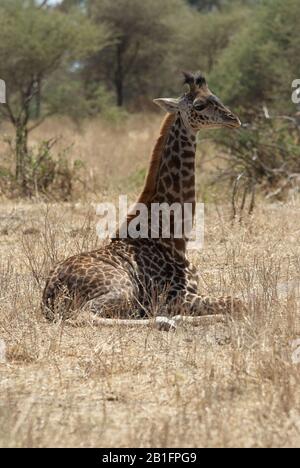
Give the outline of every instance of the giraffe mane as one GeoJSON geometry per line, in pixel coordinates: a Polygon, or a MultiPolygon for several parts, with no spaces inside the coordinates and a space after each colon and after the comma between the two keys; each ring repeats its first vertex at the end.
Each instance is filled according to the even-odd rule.
{"type": "Polygon", "coordinates": [[[160,134],[154,147],[151,158],[148,173],[145,182],[144,187],[138,199],[138,203],[148,204],[153,196],[155,191],[155,186],[162,156],[166,141],[169,131],[173,124],[176,118],[175,114],[167,114],[162,123],[160,130],[160,134]]]}

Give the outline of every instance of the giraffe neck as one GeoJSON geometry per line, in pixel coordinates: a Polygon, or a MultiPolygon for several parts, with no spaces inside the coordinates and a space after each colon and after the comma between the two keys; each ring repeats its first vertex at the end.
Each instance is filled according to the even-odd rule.
{"type": "MultiPolygon", "coordinates": [[[[144,188],[137,202],[147,205],[149,214],[148,225],[151,226],[151,205],[158,204],[167,203],[169,207],[175,203],[182,208],[181,214],[182,232],[184,233],[183,227],[184,219],[184,204],[190,204],[193,216],[195,209],[195,167],[196,135],[190,130],[186,128],[179,114],[169,114],[165,119],[161,128],[160,135],[155,146],[144,188]]],[[[160,230],[157,241],[174,256],[185,259],[187,238],[183,235],[179,238],[174,238],[172,231],[173,222],[171,216],[171,234],[170,238],[164,238],[160,230]]],[[[133,215],[129,215],[127,219],[127,224],[137,216],[133,215]]]]}
{"type": "Polygon", "coordinates": [[[195,206],[195,163],[196,141],[195,133],[187,129],[181,119],[180,115],[176,115],[165,139],[161,154],[157,172],[155,178],[154,189],[148,201],[149,203],[162,202],[172,203],[176,202],[181,203],[191,203],[195,206]]]}
{"type": "Polygon", "coordinates": [[[155,188],[152,195],[149,199],[150,204],[157,203],[161,204],[166,203],[170,206],[175,203],[180,206],[182,215],[180,220],[183,234],[181,238],[174,238],[171,227],[171,238],[159,238],[159,241],[175,255],[185,258],[186,252],[186,244],[188,240],[184,234],[184,221],[185,207],[188,203],[192,210],[192,216],[194,217],[196,197],[195,194],[195,163],[196,141],[195,133],[188,129],[184,124],[179,114],[174,117],[173,123],[170,127],[165,138],[165,142],[162,149],[159,165],[155,179],[155,188]]]}

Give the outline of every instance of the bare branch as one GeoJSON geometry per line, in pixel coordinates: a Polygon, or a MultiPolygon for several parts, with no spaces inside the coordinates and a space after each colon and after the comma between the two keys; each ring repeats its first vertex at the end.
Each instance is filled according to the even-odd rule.
{"type": "Polygon", "coordinates": [[[291,122],[296,123],[296,119],[293,117],[285,115],[279,115],[271,116],[268,109],[266,105],[263,105],[263,109],[264,115],[267,120],[275,119],[282,120],[286,120],[291,122]]]}

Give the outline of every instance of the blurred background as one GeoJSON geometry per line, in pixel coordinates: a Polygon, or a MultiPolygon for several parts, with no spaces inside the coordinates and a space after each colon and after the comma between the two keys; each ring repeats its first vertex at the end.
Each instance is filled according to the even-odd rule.
{"type": "Polygon", "coordinates": [[[66,0],[60,1],[0,0],[0,79],[5,80],[7,88],[7,105],[0,105],[0,192],[2,197],[43,197],[62,200],[82,197],[89,193],[105,193],[111,189],[136,192],[141,186],[147,167],[148,156],[158,131],[161,114],[151,101],[156,97],[176,97],[184,91],[180,74],[181,70],[202,70],[206,75],[211,89],[239,115],[244,124],[241,130],[234,132],[214,132],[200,135],[198,166],[200,195],[205,202],[217,198],[220,190],[223,198],[225,186],[230,200],[240,194],[242,206],[250,195],[249,210],[253,210],[254,198],[258,192],[264,197],[284,199],[291,190],[298,190],[300,169],[299,130],[300,122],[299,105],[292,101],[292,82],[300,76],[300,0],[66,0]]]}

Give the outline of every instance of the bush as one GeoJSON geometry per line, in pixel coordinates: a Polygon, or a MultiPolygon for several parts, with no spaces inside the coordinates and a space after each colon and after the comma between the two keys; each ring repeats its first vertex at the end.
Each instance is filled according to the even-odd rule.
{"type": "MultiPolygon", "coordinates": [[[[52,151],[57,140],[53,140],[44,141],[35,149],[28,150],[25,179],[26,183],[26,195],[30,198],[36,196],[54,200],[66,201],[71,199],[74,191],[75,184],[80,181],[79,176],[84,164],[80,161],[75,161],[72,165],[68,160],[67,155],[71,148],[66,148],[55,157],[52,151]]],[[[14,197],[23,196],[24,192],[12,170],[6,167],[0,167],[0,191],[9,198],[14,197]]],[[[15,148],[12,140],[6,139],[9,144],[11,153],[15,156],[15,148]]]]}
{"type": "Polygon", "coordinates": [[[238,195],[242,194],[240,209],[244,210],[247,197],[250,193],[251,197],[249,212],[253,212],[256,190],[259,186],[266,197],[283,199],[288,189],[298,185],[300,176],[300,131],[293,119],[280,120],[259,118],[254,123],[243,128],[236,132],[220,132],[217,136],[217,141],[225,151],[226,167],[220,170],[214,182],[222,180],[227,180],[233,188],[232,197],[234,216],[236,216],[238,195]]]}

